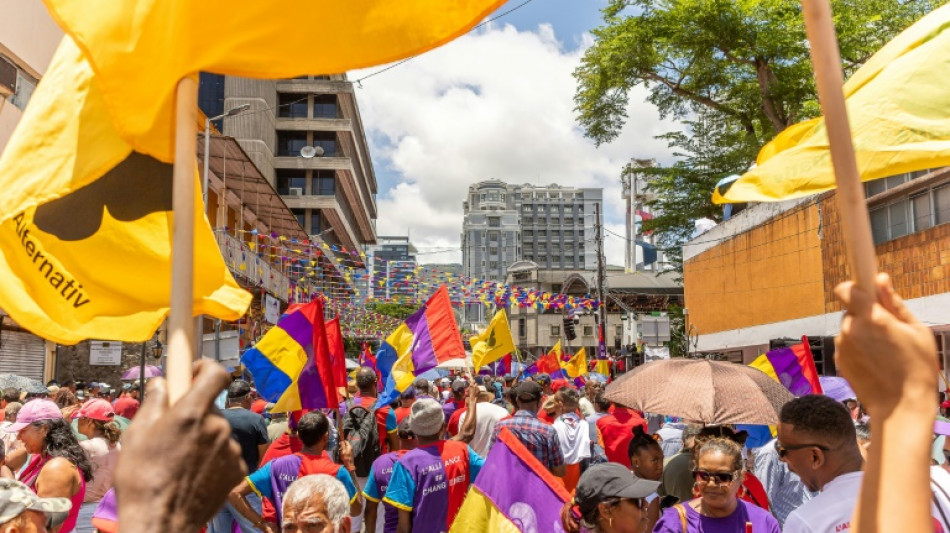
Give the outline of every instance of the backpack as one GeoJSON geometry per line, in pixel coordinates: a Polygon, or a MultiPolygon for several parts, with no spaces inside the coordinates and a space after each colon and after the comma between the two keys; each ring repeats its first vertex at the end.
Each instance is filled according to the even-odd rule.
{"type": "Polygon", "coordinates": [[[348,409],[342,421],[342,438],[346,440],[352,448],[357,477],[367,477],[370,473],[372,464],[381,454],[381,447],[375,415],[375,409],[371,410],[352,402],[347,402],[348,409]]]}

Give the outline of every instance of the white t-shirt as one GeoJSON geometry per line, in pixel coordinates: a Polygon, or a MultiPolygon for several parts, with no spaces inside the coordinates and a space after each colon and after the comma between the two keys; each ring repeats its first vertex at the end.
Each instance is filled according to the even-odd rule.
{"type": "MultiPolygon", "coordinates": [[[[509,415],[507,409],[493,404],[489,402],[478,402],[476,406],[476,424],[475,433],[473,439],[469,445],[476,453],[482,457],[486,457],[490,448],[491,438],[493,434],[496,423],[509,415]]],[[[459,422],[461,428],[469,411],[465,411],[460,415],[459,422]]]]}
{"type": "Polygon", "coordinates": [[[783,528],[783,533],[839,533],[849,529],[859,496],[863,472],[858,471],[841,475],[825,485],[819,494],[788,515],[783,528]]]}
{"type": "Polygon", "coordinates": [[[570,465],[576,464],[590,457],[591,453],[589,425],[587,421],[579,418],[577,414],[572,412],[561,415],[554,421],[553,426],[557,433],[561,451],[564,457],[565,464],[570,465]]]}
{"type": "Polygon", "coordinates": [[[930,472],[931,478],[931,489],[933,496],[931,506],[932,516],[939,520],[943,528],[944,532],[950,532],[950,473],[942,466],[931,466],[930,472]],[[939,502],[939,508],[936,506],[939,502]]]}

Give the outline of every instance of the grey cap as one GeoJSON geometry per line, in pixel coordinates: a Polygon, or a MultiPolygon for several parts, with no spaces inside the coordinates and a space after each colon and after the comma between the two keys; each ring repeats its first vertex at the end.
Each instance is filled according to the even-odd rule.
{"type": "Polygon", "coordinates": [[[412,431],[415,435],[427,437],[435,436],[439,434],[445,421],[445,416],[441,405],[436,400],[429,398],[424,398],[413,403],[411,410],[410,420],[409,424],[412,431]]]}
{"type": "Polygon", "coordinates": [[[26,511],[30,510],[44,513],[52,522],[53,527],[59,525],[65,521],[72,506],[70,500],[66,498],[40,498],[26,484],[10,479],[0,478],[0,524],[9,522],[26,511]]]}
{"type": "Polygon", "coordinates": [[[600,503],[609,498],[644,498],[657,491],[660,482],[647,480],[636,477],[625,467],[616,463],[603,463],[592,466],[580,477],[575,494],[575,500],[582,514],[586,514],[600,503]]]}

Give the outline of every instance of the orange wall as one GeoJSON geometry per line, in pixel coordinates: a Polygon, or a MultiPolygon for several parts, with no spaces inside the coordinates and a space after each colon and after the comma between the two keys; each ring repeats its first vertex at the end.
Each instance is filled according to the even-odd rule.
{"type": "Polygon", "coordinates": [[[817,202],[810,202],[783,213],[755,229],[729,239],[684,262],[685,301],[691,325],[695,326],[699,335],[825,313],[825,299],[822,274],[822,252],[819,237],[820,216],[817,202]]]}

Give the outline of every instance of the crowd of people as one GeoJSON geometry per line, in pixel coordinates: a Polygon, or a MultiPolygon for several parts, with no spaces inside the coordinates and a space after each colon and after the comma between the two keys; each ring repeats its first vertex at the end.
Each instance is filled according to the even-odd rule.
{"type": "Polygon", "coordinates": [[[377,405],[378,376],[372,367],[355,371],[341,409],[275,413],[272,405],[256,397],[252,382],[230,376],[214,363],[196,362],[193,388],[175,406],[168,406],[163,380],[153,380],[141,410],[136,386],[126,385],[117,399],[97,387],[66,383],[38,396],[4,389],[3,458],[0,474],[0,533],[47,531],[122,531],[295,532],[447,532],[501,432],[510,433],[572,498],[562,508],[559,520],[565,531],[596,533],[677,533],[893,531],[896,523],[912,524],[908,531],[948,531],[950,511],[949,445],[939,441],[940,453],[932,461],[934,400],[924,401],[924,389],[935,382],[932,345],[921,339],[925,328],[913,320],[882,277],[878,304],[852,285],[838,290],[849,307],[838,343],[838,358],[867,410],[855,407],[856,397],[840,402],[823,395],[802,396],[785,404],[770,439],[750,438],[749,428],[699,423],[636,411],[607,401],[600,382],[577,383],[540,374],[526,377],[452,376],[431,381],[420,378],[391,405],[377,405]],[[878,347],[885,346],[896,361],[881,362],[878,347]],[[908,428],[907,421],[931,426],[908,428]]]}

